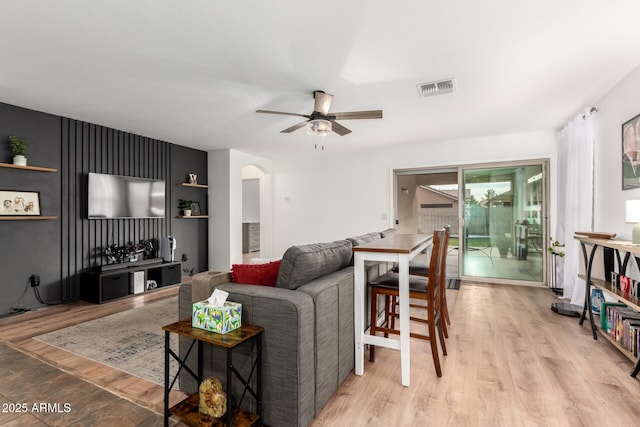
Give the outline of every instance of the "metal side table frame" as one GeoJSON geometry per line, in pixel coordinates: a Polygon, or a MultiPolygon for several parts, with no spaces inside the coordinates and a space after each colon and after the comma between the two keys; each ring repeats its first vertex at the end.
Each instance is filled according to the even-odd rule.
{"type": "MultiPolygon", "coordinates": [[[[169,406],[169,394],[183,368],[196,380],[199,387],[203,379],[202,349],[205,342],[218,347],[226,348],[227,409],[226,420],[226,426],[232,426],[241,411],[240,407],[248,391],[255,400],[257,409],[257,418],[251,425],[262,421],[262,381],[261,377],[262,353],[262,335],[264,331],[262,327],[244,324],[241,328],[226,334],[219,334],[192,327],[190,318],[163,327],[165,334],[165,370],[164,393],[164,426],[167,427],[171,412],[169,406]],[[238,346],[256,339],[256,356],[248,376],[244,378],[233,365],[233,350],[238,346]],[[183,360],[170,348],[170,332],[192,339],[191,344],[183,360]],[[232,406],[233,397],[232,393],[234,375],[243,385],[243,392],[238,402],[232,406]],[[197,374],[187,366],[186,362],[197,341],[198,351],[197,374]],[[180,364],[179,368],[173,379],[170,379],[169,366],[170,356],[180,364]],[[250,383],[255,374],[256,384],[255,391],[250,383]],[[234,408],[233,414],[230,413],[233,406],[234,408]]],[[[183,406],[182,410],[193,412],[192,408],[195,403],[195,411],[199,401],[197,392],[174,407],[183,406]]]]}

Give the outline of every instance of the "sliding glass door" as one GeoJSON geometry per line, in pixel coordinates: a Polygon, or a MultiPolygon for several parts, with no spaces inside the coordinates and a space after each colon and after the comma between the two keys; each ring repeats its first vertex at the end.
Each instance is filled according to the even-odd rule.
{"type": "Polygon", "coordinates": [[[460,267],[462,278],[485,278],[494,281],[516,281],[544,283],[546,264],[545,247],[546,213],[546,161],[526,163],[504,166],[460,168],[460,214],[462,219],[459,234],[460,267]]]}

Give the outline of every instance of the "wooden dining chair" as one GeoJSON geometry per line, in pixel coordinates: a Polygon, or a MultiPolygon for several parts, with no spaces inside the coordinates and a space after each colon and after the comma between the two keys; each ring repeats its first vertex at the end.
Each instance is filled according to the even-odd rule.
{"type": "MultiPolygon", "coordinates": [[[[445,237],[443,244],[445,245],[445,255],[443,261],[441,279],[443,283],[442,314],[445,322],[443,322],[443,331],[445,338],[448,338],[448,325],[451,324],[446,297],[446,287],[447,283],[446,266],[446,261],[449,248],[449,244],[451,225],[444,225],[445,237]]],[[[429,271],[429,267],[426,263],[410,261],[409,266],[409,274],[412,275],[424,277],[428,277],[429,271]]],[[[397,266],[391,271],[398,272],[398,268],[397,266]]],[[[411,307],[421,307],[416,304],[412,304],[411,307]]],[[[394,301],[392,298],[391,305],[394,301]]]]}
{"type": "MultiPolygon", "coordinates": [[[[437,340],[439,340],[442,348],[443,355],[447,355],[442,324],[442,303],[443,283],[441,279],[443,260],[446,256],[444,246],[445,229],[434,230],[428,277],[409,276],[409,298],[424,300],[426,304],[426,316],[422,317],[410,316],[411,320],[427,324],[428,334],[410,333],[411,337],[430,341],[432,355],[436,372],[438,377],[442,377],[442,370],[440,364],[437,340]]],[[[380,331],[386,336],[390,334],[400,334],[399,330],[395,329],[395,318],[397,314],[395,307],[395,297],[399,297],[399,273],[389,272],[370,282],[369,286],[371,290],[371,321],[370,334],[374,335],[380,331]],[[378,295],[385,295],[385,317],[383,322],[379,327],[377,323],[378,312],[377,303],[378,295]]],[[[371,362],[375,362],[375,346],[370,344],[369,349],[371,362]]]]}

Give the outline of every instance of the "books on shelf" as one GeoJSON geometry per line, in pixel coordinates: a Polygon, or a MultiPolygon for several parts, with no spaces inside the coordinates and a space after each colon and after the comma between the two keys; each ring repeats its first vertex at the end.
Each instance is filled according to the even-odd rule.
{"type": "Polygon", "coordinates": [[[620,303],[603,303],[601,310],[601,329],[605,332],[622,347],[637,357],[640,346],[640,313],[620,303]]]}
{"type": "Polygon", "coordinates": [[[610,334],[611,329],[610,328],[609,316],[608,312],[608,308],[614,306],[621,307],[625,307],[625,304],[617,302],[603,302],[601,306],[601,315],[600,320],[601,324],[600,326],[602,330],[610,334]]]}

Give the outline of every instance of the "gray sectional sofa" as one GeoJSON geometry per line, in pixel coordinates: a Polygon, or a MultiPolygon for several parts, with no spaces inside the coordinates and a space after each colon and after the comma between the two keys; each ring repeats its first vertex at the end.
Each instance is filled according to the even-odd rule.
{"type": "MultiPolygon", "coordinates": [[[[179,318],[190,318],[192,302],[204,299],[217,287],[229,292],[228,300],[242,303],[243,309],[242,322],[264,327],[262,369],[263,403],[263,424],[270,426],[308,426],[354,368],[354,302],[352,247],[391,234],[393,229],[337,241],[290,247],[283,256],[278,274],[276,287],[270,287],[232,283],[230,273],[199,273],[191,282],[181,286],[179,294],[179,318]]],[[[206,344],[203,349],[204,377],[214,375],[221,379],[226,390],[224,367],[225,353],[206,344]]],[[[234,351],[234,364],[242,372],[248,372],[255,349],[248,346],[234,351]]],[[[196,392],[196,381],[183,371],[180,376],[180,389],[189,393],[196,392]]],[[[371,280],[387,270],[386,264],[368,263],[365,268],[371,280]]],[[[186,364],[195,371],[197,357],[195,347],[186,364]]],[[[181,337],[180,352],[184,358],[190,342],[181,337]]],[[[243,406],[250,410],[256,410],[252,399],[245,399],[243,406]]],[[[234,381],[234,395],[238,396],[241,391],[239,381],[234,381]]]]}

